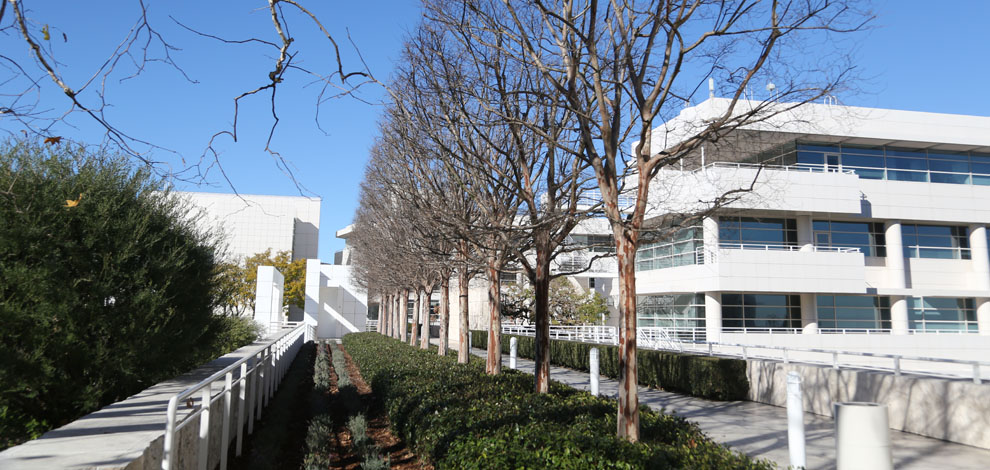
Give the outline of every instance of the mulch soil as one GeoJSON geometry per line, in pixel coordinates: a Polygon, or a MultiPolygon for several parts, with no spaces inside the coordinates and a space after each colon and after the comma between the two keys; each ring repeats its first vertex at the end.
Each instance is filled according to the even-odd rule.
{"type": "MultiPolygon", "coordinates": [[[[408,470],[433,470],[432,465],[421,462],[402,440],[391,434],[389,420],[380,406],[375,406],[371,388],[363,379],[360,372],[345,349],[339,345],[346,361],[347,371],[352,383],[357,389],[368,423],[367,434],[381,450],[383,459],[387,455],[391,469],[408,470]]],[[[350,434],[345,425],[337,425],[333,439],[339,457],[332,468],[348,470],[359,470],[363,457],[352,452],[350,434]]],[[[334,371],[331,378],[331,404],[338,393],[336,372],[334,371]]],[[[347,417],[334,415],[334,423],[344,423],[347,417]]],[[[331,413],[346,413],[346,410],[331,406],[331,413]]]]}

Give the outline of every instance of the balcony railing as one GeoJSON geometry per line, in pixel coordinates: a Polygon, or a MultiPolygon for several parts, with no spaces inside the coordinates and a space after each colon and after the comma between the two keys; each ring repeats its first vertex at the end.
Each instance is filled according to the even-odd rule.
{"type": "MultiPolygon", "coordinates": [[[[720,242],[719,249],[753,250],[766,251],[804,251],[804,245],[798,245],[771,244],[749,243],[720,242]]],[[[817,252],[842,253],[858,253],[862,251],[857,247],[843,247],[821,246],[812,245],[808,251],[817,252]]]]}

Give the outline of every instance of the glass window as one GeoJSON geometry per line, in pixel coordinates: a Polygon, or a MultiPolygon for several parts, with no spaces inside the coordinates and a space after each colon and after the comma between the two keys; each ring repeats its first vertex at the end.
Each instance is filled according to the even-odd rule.
{"type": "Polygon", "coordinates": [[[704,263],[702,229],[699,225],[679,230],[669,237],[657,239],[660,235],[655,232],[643,238],[647,240],[656,240],[648,243],[641,244],[637,251],[636,271],[643,271],[704,263]]]}
{"type": "Polygon", "coordinates": [[[967,228],[962,226],[949,226],[902,224],[902,237],[906,257],[919,258],[954,259],[970,259],[971,253],[968,245],[967,228]]]}
{"type": "Polygon", "coordinates": [[[867,256],[886,256],[884,229],[882,223],[868,222],[819,221],[813,221],[813,229],[816,233],[815,242],[816,246],[842,248],[857,248],[867,256]]]}
{"type": "Polygon", "coordinates": [[[861,296],[839,296],[817,295],[817,310],[820,329],[837,329],[868,330],[875,329],[889,329],[889,297],[861,296]]]}
{"type": "Polygon", "coordinates": [[[794,295],[764,294],[745,294],[723,293],[721,297],[722,305],[723,328],[746,328],[759,329],[782,328],[800,328],[800,296],[794,295]]]}
{"type": "Polygon", "coordinates": [[[903,171],[887,170],[887,180],[907,181],[924,182],[928,181],[927,172],[903,171]]]}
{"type": "Polygon", "coordinates": [[[921,331],[953,330],[958,331],[976,331],[974,299],[966,298],[945,298],[921,297],[908,299],[909,313],[909,328],[921,331]]]}
{"type": "Polygon", "coordinates": [[[689,328],[704,328],[705,324],[704,301],[704,294],[679,294],[677,295],[666,295],[640,296],[637,300],[637,326],[642,327],[689,328]]]}
{"type": "Polygon", "coordinates": [[[864,146],[830,145],[813,143],[797,143],[796,161],[799,165],[829,167],[841,165],[843,169],[851,170],[864,179],[884,179],[900,181],[928,182],[937,183],[990,185],[990,159],[990,155],[964,152],[898,148],[879,146],[868,147],[864,146]]]}
{"type": "Polygon", "coordinates": [[[796,219],[765,218],[735,217],[722,216],[719,220],[719,228],[720,246],[728,248],[757,249],[765,249],[769,246],[795,246],[797,241],[796,219]]]}

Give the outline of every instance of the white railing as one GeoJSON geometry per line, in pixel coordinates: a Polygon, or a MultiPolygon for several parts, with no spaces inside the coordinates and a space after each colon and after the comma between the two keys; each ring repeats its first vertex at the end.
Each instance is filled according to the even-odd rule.
{"type": "MultiPolygon", "coordinates": [[[[756,243],[719,242],[719,249],[733,249],[769,251],[803,251],[804,245],[763,244],[756,243]]],[[[859,253],[861,250],[857,247],[842,247],[820,246],[811,246],[809,251],[818,252],[849,253],[859,253]]]]}
{"type": "Polygon", "coordinates": [[[295,326],[272,337],[269,343],[254,353],[241,359],[172,397],[168,403],[162,465],[162,470],[174,470],[178,460],[176,438],[181,429],[199,417],[198,445],[195,453],[198,470],[208,469],[211,426],[214,404],[223,399],[223,405],[218,418],[222,419],[219,458],[219,469],[225,470],[231,437],[231,425],[236,427],[235,455],[241,455],[245,425],[247,434],[253,433],[254,423],[277,389],[289,366],[307,337],[315,337],[313,329],[297,321],[295,326]],[[190,413],[179,417],[179,403],[194,410],[190,413]],[[215,385],[219,385],[219,393],[214,393],[215,385]],[[233,422],[236,401],[236,422],[233,422]],[[236,384],[237,396],[233,396],[236,384]]]}
{"type": "MultiPolygon", "coordinates": [[[[551,325],[549,331],[550,339],[607,344],[617,344],[618,339],[616,327],[592,325],[577,326],[551,325]]],[[[535,336],[535,325],[503,325],[502,329],[504,334],[512,334],[526,336],[535,336]]]]}
{"type": "MultiPolygon", "coordinates": [[[[982,383],[981,369],[990,366],[990,361],[952,359],[825,349],[711,342],[705,341],[705,328],[687,327],[637,327],[637,346],[644,349],[668,350],[686,353],[749,359],[762,359],[830,366],[836,369],[867,369],[890,372],[899,377],[904,369],[914,374],[938,377],[969,378],[978,384],[982,383]],[[938,365],[966,365],[967,371],[957,368],[951,374],[938,365]],[[889,367],[876,364],[889,360],[889,367]],[[905,369],[905,361],[914,365],[905,369]],[[754,351],[763,351],[762,355],[754,354],[754,351]],[[938,370],[932,369],[933,364],[938,370]]],[[[618,328],[609,326],[564,326],[550,325],[550,338],[555,339],[618,345],[618,328]]],[[[800,334],[803,330],[799,328],[723,328],[724,333],[800,334]]],[[[820,333],[835,334],[890,334],[890,329],[819,329],[820,333]]],[[[535,337],[533,325],[505,325],[502,333],[535,337]]],[[[909,334],[930,334],[930,331],[909,330],[909,334]]]]}
{"type": "Polygon", "coordinates": [[[367,319],[365,323],[365,330],[366,332],[370,332],[377,331],[379,321],[375,320],[367,319]]]}
{"type": "Polygon", "coordinates": [[[971,254],[970,248],[958,247],[937,247],[929,246],[910,245],[904,246],[905,256],[909,258],[955,259],[971,259],[971,254]],[[948,256],[942,256],[943,253],[948,256]]]}
{"type": "Polygon", "coordinates": [[[836,166],[808,165],[799,164],[795,165],[773,165],[753,163],[731,162],[713,162],[693,171],[702,171],[708,168],[724,168],[747,169],[757,169],[779,171],[790,172],[813,173],[839,173],[852,175],[856,173],[852,169],[835,167],[836,166]]]}

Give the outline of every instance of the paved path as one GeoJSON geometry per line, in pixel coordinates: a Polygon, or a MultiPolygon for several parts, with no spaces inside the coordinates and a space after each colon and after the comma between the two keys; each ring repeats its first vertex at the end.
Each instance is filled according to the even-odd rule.
{"type": "MultiPolygon", "coordinates": [[[[786,415],[786,408],[752,402],[719,402],[695,398],[644,387],[639,387],[639,403],[683,417],[698,424],[705,433],[715,440],[753,457],[772,460],[782,468],[787,468],[789,464],[786,415]]],[[[990,469],[990,451],[913,434],[891,430],[894,465],[897,470],[946,469],[990,469]]],[[[810,470],[835,469],[833,419],[805,413],[807,463],[810,470]]],[[[582,390],[590,390],[590,379],[587,373],[551,366],[551,379],[582,390]]],[[[600,394],[614,398],[618,397],[618,382],[612,379],[600,377],[600,394]]],[[[519,358],[516,369],[531,374],[534,370],[534,361],[519,358]]],[[[474,348],[472,354],[485,357],[486,351],[474,348]]],[[[503,355],[503,366],[508,368],[508,355],[503,355]]]]}

